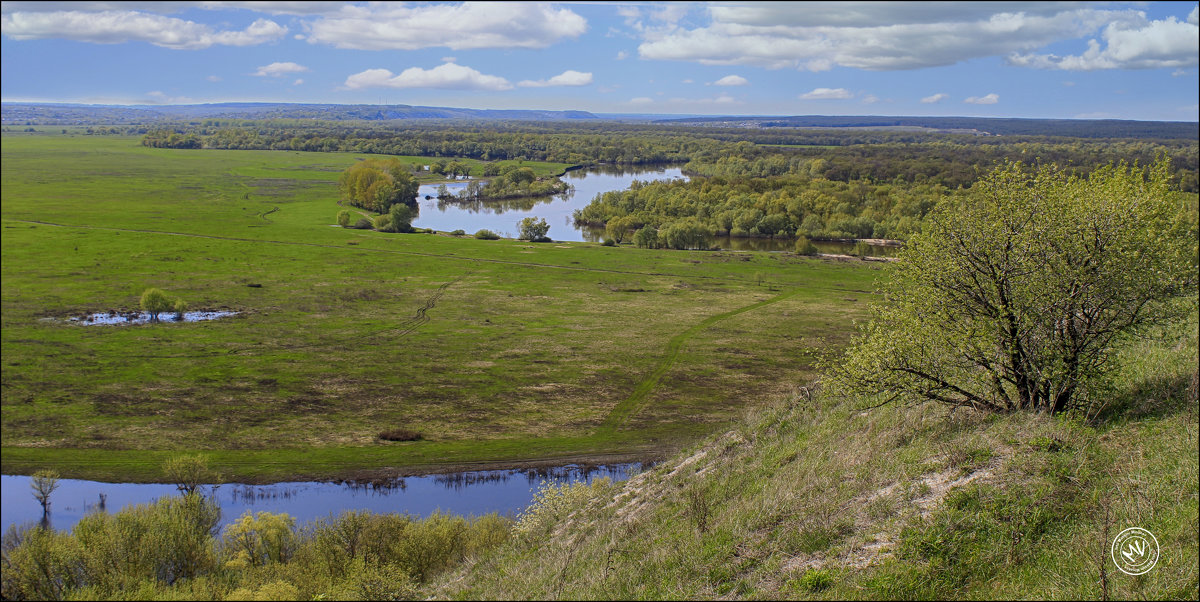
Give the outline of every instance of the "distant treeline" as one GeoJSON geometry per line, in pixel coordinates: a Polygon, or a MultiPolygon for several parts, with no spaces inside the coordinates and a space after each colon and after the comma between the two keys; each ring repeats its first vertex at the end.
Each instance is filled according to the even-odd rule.
{"type": "Polygon", "coordinates": [[[950,188],[967,187],[997,163],[1009,158],[1032,163],[1052,162],[1086,172],[1096,166],[1124,160],[1148,165],[1161,153],[1169,154],[1181,190],[1197,192],[1198,148],[1196,139],[1094,139],[1039,136],[982,136],[925,132],[853,131],[725,128],[583,122],[555,123],[512,122],[406,125],[402,127],[291,120],[254,121],[208,120],[196,124],[154,129],[145,133],[143,145],[170,148],[262,149],[472,158],[485,161],[516,159],[578,164],[612,163],[630,165],[691,162],[687,169],[694,175],[770,176],[794,173],[801,164],[805,175],[843,182],[859,180],[939,184],[950,188]]]}
{"type": "Polygon", "coordinates": [[[1195,140],[1200,137],[1200,122],[1141,121],[1108,119],[1100,120],[956,117],[839,116],[814,116],[772,117],[708,117],[658,121],[657,123],[684,124],[725,124],[736,123],[744,127],[783,128],[925,128],[939,130],[961,130],[993,135],[1028,135],[1088,138],[1150,138],[1195,140]]]}

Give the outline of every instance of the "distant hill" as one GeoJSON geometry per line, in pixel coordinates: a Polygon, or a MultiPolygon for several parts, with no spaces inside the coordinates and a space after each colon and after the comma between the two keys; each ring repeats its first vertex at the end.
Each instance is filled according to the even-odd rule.
{"type": "Polygon", "coordinates": [[[654,123],[667,124],[708,125],[724,127],[751,127],[762,128],[779,127],[802,128],[861,128],[906,130],[927,129],[956,133],[971,133],[981,135],[1041,135],[1089,138],[1125,138],[1200,139],[1200,122],[1141,121],[1108,119],[1102,120],[953,117],[855,116],[810,116],[746,116],[698,117],[659,120],[654,123]]]}
{"type": "Polygon", "coordinates": [[[197,119],[311,119],[334,120],[519,120],[542,121],[591,120],[600,119],[587,111],[494,110],[398,105],[359,105],[268,103],[224,103],[189,105],[108,105],[4,103],[0,108],[0,123],[7,125],[109,125],[197,119]]]}

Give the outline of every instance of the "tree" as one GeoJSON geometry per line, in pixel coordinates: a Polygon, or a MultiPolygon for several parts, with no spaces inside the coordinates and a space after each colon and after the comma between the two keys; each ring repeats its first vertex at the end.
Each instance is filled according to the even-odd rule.
{"type": "Polygon", "coordinates": [[[198,491],[203,484],[218,484],[221,480],[221,475],[208,467],[208,456],[200,455],[181,455],[169,458],[163,462],[162,469],[165,477],[170,481],[176,484],[179,491],[185,495],[190,495],[198,491]]]}
{"type": "Polygon", "coordinates": [[[944,200],[902,252],[870,326],[833,371],[834,381],[848,392],[885,394],[894,399],[926,400],[993,411],[1035,410],[1055,414],[1084,405],[1088,388],[1103,385],[1122,337],[1194,310],[1197,277],[1196,224],[1184,216],[1168,191],[1169,161],[1161,159],[1147,170],[1123,165],[1099,168],[1086,178],[1072,176],[1053,166],[1033,170],[1017,162],[1004,165],[979,181],[965,198],[944,200]]]}
{"type": "Polygon", "coordinates": [[[31,486],[35,499],[42,505],[44,517],[49,514],[50,498],[52,493],[59,485],[58,481],[60,476],[58,472],[53,470],[44,469],[34,473],[31,478],[31,486]]]}
{"type": "Polygon", "coordinates": [[[528,217],[523,219],[517,224],[520,232],[518,239],[539,242],[548,241],[547,233],[550,227],[545,220],[533,217],[528,217]]]}
{"type": "Polygon", "coordinates": [[[340,210],[337,214],[337,224],[342,227],[345,228],[349,227],[350,223],[351,213],[347,210],[340,210]]]}
{"type": "Polygon", "coordinates": [[[389,213],[391,220],[389,231],[394,232],[400,232],[404,233],[413,231],[411,224],[412,220],[416,217],[416,211],[407,205],[398,203],[391,206],[389,213]]]}
{"type": "Polygon", "coordinates": [[[168,311],[172,308],[173,303],[164,292],[156,288],[145,289],[140,299],[140,305],[143,310],[150,314],[151,320],[157,322],[161,313],[168,311]]]}

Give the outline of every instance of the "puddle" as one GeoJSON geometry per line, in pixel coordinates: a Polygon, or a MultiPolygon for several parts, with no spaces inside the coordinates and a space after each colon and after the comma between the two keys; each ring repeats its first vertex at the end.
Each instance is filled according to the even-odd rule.
{"type": "MultiPolygon", "coordinates": [[[[151,315],[146,312],[106,312],[92,314],[82,317],[71,317],[68,322],[84,325],[105,325],[146,324],[151,323],[151,315]]],[[[174,312],[165,312],[159,316],[159,323],[188,322],[194,322],[212,320],[234,315],[238,313],[234,311],[189,311],[178,317],[174,312]]]]}

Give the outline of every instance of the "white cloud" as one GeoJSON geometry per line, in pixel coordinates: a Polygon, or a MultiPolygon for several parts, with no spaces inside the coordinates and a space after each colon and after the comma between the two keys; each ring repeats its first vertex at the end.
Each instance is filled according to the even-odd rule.
{"type": "Polygon", "coordinates": [[[1193,9],[1186,22],[1177,21],[1174,17],[1150,22],[1143,17],[1111,22],[1103,30],[1102,37],[1104,44],[1094,39],[1088,40],[1088,49],[1080,55],[1062,56],[1051,54],[1014,54],[1007,59],[1014,65],[1046,69],[1080,70],[1121,69],[1143,69],[1196,66],[1200,61],[1200,27],[1197,23],[1197,10],[1193,9]]]}
{"type": "Polygon", "coordinates": [[[880,99],[876,96],[871,94],[869,94],[862,98],[861,102],[865,104],[873,104],[879,102],[880,99]]]}
{"type": "Polygon", "coordinates": [[[293,86],[301,85],[303,84],[305,80],[303,79],[297,79],[293,82],[293,86]]]}
{"type": "Polygon", "coordinates": [[[627,52],[623,50],[617,53],[616,58],[618,60],[625,60],[629,56],[627,52]]]}
{"type": "Polygon", "coordinates": [[[214,75],[210,75],[206,77],[206,80],[210,82],[218,82],[222,81],[222,78],[218,76],[214,75]]]}
{"type": "Polygon", "coordinates": [[[845,88],[830,89],[832,88],[817,88],[807,93],[800,95],[800,99],[809,100],[845,99],[853,98],[854,94],[845,88]]]}
{"type": "Polygon", "coordinates": [[[258,19],[242,31],[215,31],[208,25],[165,16],[133,11],[115,11],[89,12],[73,10],[50,12],[10,12],[0,17],[0,32],[15,40],[26,40],[55,38],[94,43],[111,44],[140,41],[167,48],[193,50],[207,48],[214,45],[249,46],[277,40],[287,33],[287,28],[267,19],[258,19]]]}
{"type": "Polygon", "coordinates": [[[729,75],[711,83],[711,85],[724,86],[742,86],[750,84],[745,78],[737,75],[729,75]]]}
{"type": "Polygon", "coordinates": [[[465,89],[498,91],[511,89],[513,87],[505,78],[484,74],[474,69],[453,63],[446,63],[432,69],[427,70],[417,67],[406,69],[397,75],[386,69],[369,69],[347,77],[344,86],[351,89],[359,89],[375,87],[465,89]]]}
{"type": "Polygon", "coordinates": [[[922,98],[920,102],[928,104],[937,103],[949,97],[949,95],[945,93],[936,93],[936,94],[922,98]]]}
{"type": "Polygon", "coordinates": [[[653,99],[649,97],[637,97],[631,98],[628,102],[628,104],[637,105],[643,105],[655,103],[653,99]]]}
{"type": "Polygon", "coordinates": [[[700,98],[696,99],[682,98],[670,98],[669,103],[673,105],[692,105],[717,106],[740,105],[745,103],[727,94],[723,94],[712,98],[700,98]]]}
{"type": "Polygon", "coordinates": [[[275,62],[268,65],[259,67],[257,71],[251,75],[263,77],[281,77],[287,74],[305,72],[309,71],[309,68],[293,62],[275,62]]]}
{"type": "Polygon", "coordinates": [[[563,86],[584,86],[592,83],[593,79],[593,74],[589,72],[586,73],[572,70],[567,70],[562,73],[547,80],[523,80],[516,85],[523,87],[540,87],[563,86]]]}
{"type": "Polygon", "coordinates": [[[547,4],[468,2],[459,4],[430,4],[408,5],[388,3],[373,3],[366,5],[345,5],[338,13],[318,18],[309,25],[308,41],[348,49],[373,50],[413,50],[432,47],[447,47],[455,50],[487,48],[545,48],[565,38],[576,38],[587,30],[587,20],[570,10],[551,7],[547,4]]]}
{"type": "Polygon", "coordinates": [[[965,3],[863,2],[806,3],[801,7],[783,2],[741,2],[730,5],[710,5],[708,25],[644,33],[638,52],[646,59],[693,61],[710,65],[741,65],[823,71],[839,66],[871,70],[899,70],[949,65],[976,58],[992,56],[1009,57],[1011,64],[1035,67],[1079,68],[1073,62],[1124,68],[1195,65],[1197,61],[1196,9],[1189,15],[1187,24],[1173,18],[1147,23],[1143,13],[1131,9],[1103,10],[1094,5],[1069,2],[991,2],[965,3]],[[1060,58],[1032,53],[1053,43],[1084,38],[1102,30],[1108,47],[1096,56],[1060,58]]]}
{"type": "Polygon", "coordinates": [[[195,102],[195,100],[189,97],[183,96],[170,96],[161,91],[155,91],[147,92],[146,96],[150,98],[150,102],[157,104],[191,104],[195,102]]]}
{"type": "Polygon", "coordinates": [[[985,105],[996,104],[1000,97],[994,93],[990,93],[985,96],[981,97],[972,96],[965,99],[964,102],[970,104],[985,105]]]}

